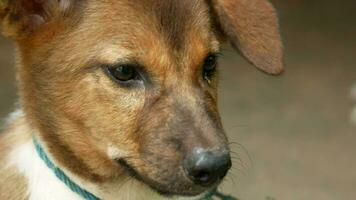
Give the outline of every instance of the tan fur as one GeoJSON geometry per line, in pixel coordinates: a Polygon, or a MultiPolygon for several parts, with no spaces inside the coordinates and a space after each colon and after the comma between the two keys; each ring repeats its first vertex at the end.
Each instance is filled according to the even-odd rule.
{"type": "Polygon", "coordinates": [[[25,200],[28,198],[27,185],[26,179],[17,171],[15,167],[11,167],[4,169],[0,169],[0,178],[1,176],[0,185],[0,199],[3,200],[25,200]]]}
{"type": "MultiPolygon", "coordinates": [[[[5,34],[15,39],[18,46],[18,77],[21,106],[26,114],[26,121],[20,123],[29,127],[45,144],[50,154],[60,166],[84,181],[99,185],[110,185],[132,177],[116,161],[121,158],[136,169],[145,183],[159,189],[177,194],[196,195],[208,189],[194,184],[185,176],[180,166],[185,153],[197,148],[213,149],[228,148],[226,136],[222,127],[217,106],[217,79],[215,75],[208,85],[201,77],[204,60],[211,53],[218,52],[222,41],[218,28],[214,24],[211,8],[215,8],[218,15],[234,27],[230,30],[221,22],[225,36],[238,43],[245,56],[260,68],[274,74],[281,72],[281,47],[275,17],[270,5],[261,0],[257,10],[261,15],[250,14],[252,7],[245,0],[225,1],[212,1],[213,5],[209,5],[204,1],[180,0],[161,1],[151,0],[83,0],[73,1],[69,0],[15,1],[9,0],[7,4],[0,4],[0,21],[5,34]],[[140,63],[150,76],[151,85],[131,90],[120,86],[108,78],[102,70],[101,66],[130,62],[140,63]],[[269,18],[267,25],[272,25],[270,31],[265,24],[260,26],[271,32],[263,34],[254,26],[260,18],[269,18]],[[118,152],[113,158],[108,155],[108,147],[118,152]],[[233,20],[243,16],[252,20],[251,24],[246,20],[233,20]],[[237,5],[244,5],[240,9],[237,5]]],[[[17,143],[8,142],[9,138],[18,138],[14,130],[1,140],[11,146],[2,149],[1,154],[6,155],[17,143]]],[[[13,127],[22,126],[14,123],[13,127]]]]}
{"type": "Polygon", "coordinates": [[[10,163],[9,162],[10,157],[9,156],[13,148],[22,144],[29,140],[31,138],[29,129],[26,126],[25,118],[21,117],[12,122],[10,126],[0,135],[0,178],[0,200],[26,200],[28,195],[26,178],[19,172],[17,168],[10,163]]]}

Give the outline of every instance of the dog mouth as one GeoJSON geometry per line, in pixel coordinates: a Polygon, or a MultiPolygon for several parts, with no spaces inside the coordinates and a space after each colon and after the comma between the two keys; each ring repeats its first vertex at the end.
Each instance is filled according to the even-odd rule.
{"type": "Polygon", "coordinates": [[[143,183],[156,192],[160,195],[167,197],[180,196],[190,197],[202,195],[202,193],[206,193],[204,191],[200,192],[192,192],[194,191],[186,192],[180,192],[172,191],[162,188],[160,183],[149,178],[141,174],[131,165],[124,159],[117,159],[116,162],[129,176],[143,183]]]}

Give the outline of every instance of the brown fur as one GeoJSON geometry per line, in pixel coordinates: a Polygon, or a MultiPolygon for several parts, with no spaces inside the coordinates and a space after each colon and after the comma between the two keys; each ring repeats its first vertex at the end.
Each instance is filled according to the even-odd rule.
{"type": "Polygon", "coordinates": [[[223,31],[229,38],[232,44],[241,51],[244,56],[260,69],[271,74],[280,74],[283,70],[283,49],[279,29],[278,21],[273,7],[270,2],[263,0],[240,0],[236,1],[228,0],[210,0],[213,2],[216,14],[219,19],[219,23],[223,31]]]}
{"type": "Polygon", "coordinates": [[[109,182],[129,176],[123,168],[107,155],[107,146],[113,146],[128,154],[123,159],[139,173],[143,181],[159,190],[176,194],[196,194],[208,189],[191,184],[180,168],[180,164],[186,153],[198,147],[209,149],[228,148],[226,136],[222,127],[217,107],[217,76],[208,85],[201,77],[201,67],[207,55],[219,51],[221,39],[210,12],[216,13],[219,17],[223,34],[231,40],[244,54],[253,63],[266,72],[275,74],[281,71],[281,49],[275,16],[269,3],[259,0],[255,10],[246,0],[214,1],[208,3],[204,1],[180,0],[159,1],[151,0],[102,0],[56,1],[52,0],[36,1],[8,1],[7,5],[0,5],[0,19],[4,33],[17,41],[19,53],[18,70],[20,97],[29,125],[46,144],[50,153],[61,166],[85,180],[95,183],[109,182]],[[142,88],[131,90],[119,86],[109,79],[99,67],[104,64],[115,64],[129,62],[139,63],[149,75],[149,84],[142,88]],[[267,19],[263,25],[258,26],[260,19],[267,19]]]}

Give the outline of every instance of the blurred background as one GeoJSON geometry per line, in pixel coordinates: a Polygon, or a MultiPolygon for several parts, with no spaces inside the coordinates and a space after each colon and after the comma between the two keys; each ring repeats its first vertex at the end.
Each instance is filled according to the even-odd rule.
{"type": "MultiPolygon", "coordinates": [[[[356,124],[352,125],[350,118],[352,110],[356,105],[356,100],[352,100],[350,93],[352,85],[356,83],[356,0],[272,0],[279,12],[282,32],[286,50],[286,73],[280,77],[270,77],[259,72],[230,49],[226,48],[222,61],[222,81],[220,91],[220,107],[225,126],[232,143],[234,162],[234,169],[223,185],[223,190],[233,194],[243,200],[356,200],[356,124]]],[[[8,40],[0,37],[0,118],[4,119],[14,108],[16,100],[16,91],[14,75],[14,45],[8,40]]]]}

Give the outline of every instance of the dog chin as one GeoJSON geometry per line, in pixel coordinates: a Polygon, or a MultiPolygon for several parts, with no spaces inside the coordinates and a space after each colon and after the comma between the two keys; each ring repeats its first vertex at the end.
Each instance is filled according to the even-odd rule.
{"type": "Polygon", "coordinates": [[[180,200],[193,200],[200,199],[205,196],[210,191],[203,190],[199,191],[179,192],[166,190],[162,188],[156,186],[156,184],[152,184],[153,181],[149,181],[142,176],[131,166],[124,160],[122,159],[118,159],[120,160],[115,160],[118,165],[123,168],[126,173],[133,178],[149,187],[151,189],[155,192],[164,197],[168,199],[174,198],[178,198],[180,200]]]}

